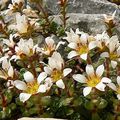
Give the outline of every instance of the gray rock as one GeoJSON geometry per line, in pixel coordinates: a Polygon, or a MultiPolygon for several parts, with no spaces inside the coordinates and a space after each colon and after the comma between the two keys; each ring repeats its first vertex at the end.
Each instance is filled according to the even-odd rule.
{"type": "MultiPolygon", "coordinates": [[[[67,0],[69,1],[68,12],[69,13],[77,13],[92,14],[104,14],[113,13],[117,8],[118,10],[118,6],[116,4],[109,2],[106,0],[67,0]]],[[[45,0],[49,9],[50,9],[50,12],[51,10],[53,14],[59,14],[59,9],[58,0],[45,0]]]]}
{"type": "MultiPolygon", "coordinates": [[[[28,117],[21,118],[17,120],[63,120],[63,119],[54,119],[54,118],[27,118],[28,117]]],[[[65,120],[65,119],[64,120],[65,120]]]]}
{"type": "MultiPolygon", "coordinates": [[[[68,22],[69,26],[68,24],[69,27],[74,29],[79,28],[80,28],[80,30],[91,34],[92,33],[94,34],[101,33],[106,30],[106,27],[103,21],[104,17],[103,18],[103,14],[85,14],[75,13],[71,13],[67,15],[70,17],[67,22],[68,22]]],[[[61,19],[60,21],[59,15],[55,15],[54,18],[54,19],[58,24],[62,24],[61,19]]]]}

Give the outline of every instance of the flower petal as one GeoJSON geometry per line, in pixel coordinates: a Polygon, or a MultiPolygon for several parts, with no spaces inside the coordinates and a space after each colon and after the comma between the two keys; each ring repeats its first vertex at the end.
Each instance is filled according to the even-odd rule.
{"type": "Polygon", "coordinates": [[[109,86],[112,90],[116,91],[117,89],[114,83],[110,83],[106,85],[109,86]]]}
{"type": "Polygon", "coordinates": [[[69,47],[73,49],[76,49],[77,48],[77,44],[73,42],[72,42],[68,44],[68,48],[69,47]]]}
{"type": "Polygon", "coordinates": [[[117,95],[118,100],[120,100],[120,94],[117,95]]]}
{"type": "Polygon", "coordinates": [[[111,83],[111,79],[107,78],[108,77],[103,77],[101,80],[101,82],[106,83],[111,83]]]}
{"type": "Polygon", "coordinates": [[[37,80],[39,84],[44,80],[46,80],[44,79],[48,76],[47,75],[45,72],[41,72],[43,73],[40,73],[37,79],[37,80]]]}
{"type": "Polygon", "coordinates": [[[90,93],[92,89],[92,87],[85,87],[83,90],[83,95],[86,96],[89,94],[90,94],[90,93]]]}
{"type": "Polygon", "coordinates": [[[8,76],[12,77],[13,79],[14,71],[12,66],[10,66],[10,68],[8,70],[8,76]]]}
{"type": "Polygon", "coordinates": [[[27,82],[31,82],[34,81],[34,77],[32,73],[28,71],[26,72],[25,72],[23,76],[24,76],[24,80],[27,82]]]}
{"type": "Polygon", "coordinates": [[[111,64],[112,68],[116,68],[117,64],[117,62],[115,61],[111,61],[111,64]]]}
{"type": "Polygon", "coordinates": [[[78,56],[77,52],[75,51],[71,51],[68,55],[68,59],[70,59],[76,56],[78,56]]]}
{"type": "Polygon", "coordinates": [[[72,72],[72,69],[70,68],[65,68],[63,71],[63,75],[64,77],[68,75],[68,74],[72,72]]]}
{"type": "Polygon", "coordinates": [[[9,66],[10,66],[8,61],[7,58],[3,57],[2,66],[2,67],[5,71],[7,69],[8,71],[9,66]]]}
{"type": "Polygon", "coordinates": [[[49,75],[52,73],[52,69],[49,67],[44,67],[44,71],[49,75]]]}
{"type": "Polygon", "coordinates": [[[96,75],[101,76],[102,76],[102,75],[104,71],[104,65],[101,65],[97,67],[96,71],[96,75]]]}
{"type": "Polygon", "coordinates": [[[73,77],[73,79],[81,83],[86,83],[86,77],[83,75],[79,74],[75,74],[71,77],[73,77]]]}
{"type": "Polygon", "coordinates": [[[20,90],[26,90],[27,88],[27,86],[25,82],[19,80],[15,80],[14,83],[15,87],[20,90]]]}
{"type": "Polygon", "coordinates": [[[120,87],[120,76],[117,77],[117,82],[120,87]]]}
{"type": "Polygon", "coordinates": [[[83,60],[87,60],[87,53],[83,54],[80,55],[80,56],[83,60]]]}
{"type": "Polygon", "coordinates": [[[109,53],[108,52],[105,52],[101,53],[100,57],[105,58],[105,57],[109,57],[109,53]]]}
{"type": "Polygon", "coordinates": [[[87,75],[92,76],[90,75],[94,75],[94,69],[92,65],[88,64],[87,63],[86,70],[87,75]]]}
{"type": "Polygon", "coordinates": [[[62,79],[61,79],[57,81],[56,84],[58,87],[64,89],[65,87],[64,83],[62,79]]]}
{"type": "Polygon", "coordinates": [[[46,85],[40,85],[38,89],[38,94],[40,92],[41,93],[45,93],[47,89],[46,90],[46,85]]]}
{"type": "Polygon", "coordinates": [[[90,42],[88,48],[89,46],[89,50],[93,49],[97,46],[97,42],[96,41],[92,41],[90,42]]]}
{"type": "Polygon", "coordinates": [[[97,84],[96,87],[97,89],[101,91],[105,91],[105,89],[106,85],[101,82],[97,84]]]}
{"type": "Polygon", "coordinates": [[[20,93],[20,97],[19,95],[20,101],[22,101],[24,103],[26,101],[31,97],[31,94],[25,93],[20,93]]]}

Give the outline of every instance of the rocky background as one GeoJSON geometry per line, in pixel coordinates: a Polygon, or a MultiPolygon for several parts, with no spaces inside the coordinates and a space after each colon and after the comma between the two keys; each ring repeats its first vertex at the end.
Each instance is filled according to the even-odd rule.
{"type": "MultiPolygon", "coordinates": [[[[119,21],[120,11],[119,6],[114,3],[112,3],[107,0],[67,0],[69,1],[68,10],[68,16],[70,17],[68,21],[70,27],[75,28],[79,27],[81,31],[87,32],[91,34],[91,33],[93,34],[100,33],[106,30],[106,28],[103,20],[104,20],[103,14],[111,15],[116,9],[117,11],[116,18],[118,23],[119,21]]],[[[47,6],[47,7],[52,15],[55,15],[55,19],[60,25],[61,21],[59,18],[59,11],[58,0],[46,0],[47,6]]],[[[117,27],[118,36],[120,34],[119,32],[120,30],[119,25],[117,25],[118,29],[117,27]]]]}

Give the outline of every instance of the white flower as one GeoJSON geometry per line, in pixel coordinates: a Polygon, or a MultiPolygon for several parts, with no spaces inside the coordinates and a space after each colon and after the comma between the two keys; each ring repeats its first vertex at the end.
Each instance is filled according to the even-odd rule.
{"type": "Polygon", "coordinates": [[[48,81],[47,74],[44,72],[40,73],[37,79],[35,79],[32,73],[28,71],[26,73],[25,72],[23,76],[24,76],[25,83],[24,81],[16,80],[14,82],[15,87],[20,90],[22,90],[22,93],[20,93],[20,97],[19,95],[21,101],[24,102],[28,100],[31,96],[36,94],[39,93],[45,93],[49,88],[50,90],[51,84],[49,80],[48,81]]]}
{"type": "Polygon", "coordinates": [[[75,80],[81,83],[85,83],[86,86],[83,90],[83,95],[86,96],[91,92],[92,88],[95,88],[101,91],[105,91],[106,84],[111,83],[111,80],[110,79],[106,77],[102,77],[104,70],[104,66],[102,65],[98,66],[95,72],[94,69],[92,65],[88,65],[87,64],[86,69],[87,76],[85,76],[81,74],[74,74],[73,76],[74,80],[75,80]]]}
{"type": "Polygon", "coordinates": [[[18,34],[13,34],[15,35],[10,34],[9,39],[4,39],[3,42],[5,44],[9,47],[13,48],[15,44],[15,43],[13,39],[19,36],[18,34]]]}
{"type": "Polygon", "coordinates": [[[23,13],[27,16],[31,17],[38,18],[38,14],[37,16],[35,9],[34,11],[28,4],[24,10],[23,8],[23,13]]]}
{"type": "Polygon", "coordinates": [[[104,13],[104,18],[106,23],[110,23],[109,22],[114,20],[116,12],[116,9],[111,16],[110,14],[109,16],[105,14],[104,13]]]}
{"type": "Polygon", "coordinates": [[[15,3],[19,4],[20,2],[23,3],[24,3],[24,0],[12,0],[12,4],[16,4],[15,3]]]}
{"type": "Polygon", "coordinates": [[[10,9],[7,10],[7,14],[11,13],[10,14],[15,10],[20,9],[21,9],[24,3],[24,0],[11,0],[12,4],[9,4],[8,8],[10,9]]]}
{"type": "Polygon", "coordinates": [[[72,70],[73,69],[68,68],[64,68],[64,61],[61,56],[58,52],[54,52],[52,56],[50,57],[49,58],[48,64],[50,64],[46,67],[44,67],[44,71],[49,75],[53,83],[57,83],[55,84],[60,88],[64,89],[65,87],[64,83],[63,82],[63,78],[69,74],[72,70]]]}
{"type": "Polygon", "coordinates": [[[106,47],[105,46],[109,45],[108,44],[111,40],[107,33],[105,32],[101,33],[103,34],[97,34],[95,37],[98,49],[99,47],[101,51],[102,50],[106,47]]]}
{"type": "Polygon", "coordinates": [[[116,91],[117,95],[117,97],[120,101],[120,76],[118,76],[117,79],[117,85],[118,83],[117,87],[114,83],[109,83],[108,85],[112,90],[116,91]]]}
{"type": "Polygon", "coordinates": [[[24,59],[25,57],[29,57],[33,55],[39,51],[39,49],[38,45],[35,45],[34,47],[33,40],[31,38],[30,39],[26,41],[27,40],[20,39],[20,41],[16,44],[19,45],[15,47],[15,49],[16,55],[13,55],[11,59],[24,59]]]}
{"type": "Polygon", "coordinates": [[[27,33],[29,25],[28,24],[28,20],[26,16],[24,15],[20,15],[19,13],[17,14],[16,15],[16,25],[17,31],[21,34],[27,33]]]}
{"type": "Polygon", "coordinates": [[[11,65],[10,61],[7,60],[7,57],[3,57],[3,60],[2,58],[0,62],[2,62],[2,69],[0,71],[0,78],[2,78],[6,80],[11,79],[14,77],[14,71],[12,66],[11,65]]]}
{"type": "Polygon", "coordinates": [[[67,37],[63,39],[65,39],[69,42],[68,47],[71,47],[69,48],[74,49],[68,54],[68,58],[70,59],[76,56],[81,56],[79,57],[85,60],[87,59],[87,55],[90,50],[96,47],[97,44],[96,43],[95,39],[91,36],[88,35],[88,34],[81,32],[81,36],[80,36],[72,31],[70,32],[72,33],[67,32],[67,37]]]}
{"type": "Polygon", "coordinates": [[[46,38],[45,39],[45,43],[43,47],[42,49],[41,47],[41,52],[44,54],[49,55],[53,52],[58,49],[58,48],[62,43],[62,45],[66,43],[61,41],[56,45],[54,39],[53,41],[52,37],[48,37],[46,38]]]}
{"type": "Polygon", "coordinates": [[[118,37],[117,36],[113,36],[112,38],[111,36],[111,39],[107,45],[106,47],[108,48],[108,52],[104,51],[103,54],[102,52],[100,56],[103,57],[109,58],[111,62],[112,67],[115,68],[117,66],[117,62],[120,61],[120,44],[118,40],[118,37]]]}
{"type": "Polygon", "coordinates": [[[65,39],[70,43],[70,42],[74,42],[78,43],[80,40],[80,39],[79,35],[75,33],[71,28],[70,31],[71,32],[66,32],[67,36],[67,37],[62,38],[65,39]]]}

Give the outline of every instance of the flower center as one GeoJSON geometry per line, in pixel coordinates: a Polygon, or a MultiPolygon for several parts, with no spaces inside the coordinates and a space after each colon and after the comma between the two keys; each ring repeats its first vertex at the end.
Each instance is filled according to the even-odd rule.
{"type": "Polygon", "coordinates": [[[87,85],[91,87],[95,87],[101,80],[100,77],[93,75],[95,76],[92,76],[88,77],[87,81],[87,85]]]}
{"type": "Polygon", "coordinates": [[[116,90],[119,95],[120,93],[120,87],[118,87],[117,90],[116,90]]]}
{"type": "Polygon", "coordinates": [[[82,54],[88,53],[88,51],[89,51],[87,46],[85,45],[78,45],[77,50],[76,48],[77,53],[81,55],[82,54]]]}
{"type": "Polygon", "coordinates": [[[35,81],[33,82],[31,82],[27,83],[27,88],[26,92],[30,94],[36,94],[39,87],[38,83],[35,81]]]}
{"type": "Polygon", "coordinates": [[[54,45],[52,46],[45,44],[47,45],[44,45],[43,49],[46,53],[47,51],[49,55],[52,51],[56,50],[55,49],[55,46],[54,45]]]}
{"type": "Polygon", "coordinates": [[[51,75],[51,77],[52,77],[54,82],[55,82],[62,78],[63,76],[62,71],[60,71],[56,69],[54,69],[51,75]]]}
{"type": "Polygon", "coordinates": [[[115,53],[110,53],[110,59],[112,60],[116,60],[118,57],[119,56],[115,53]]]}

